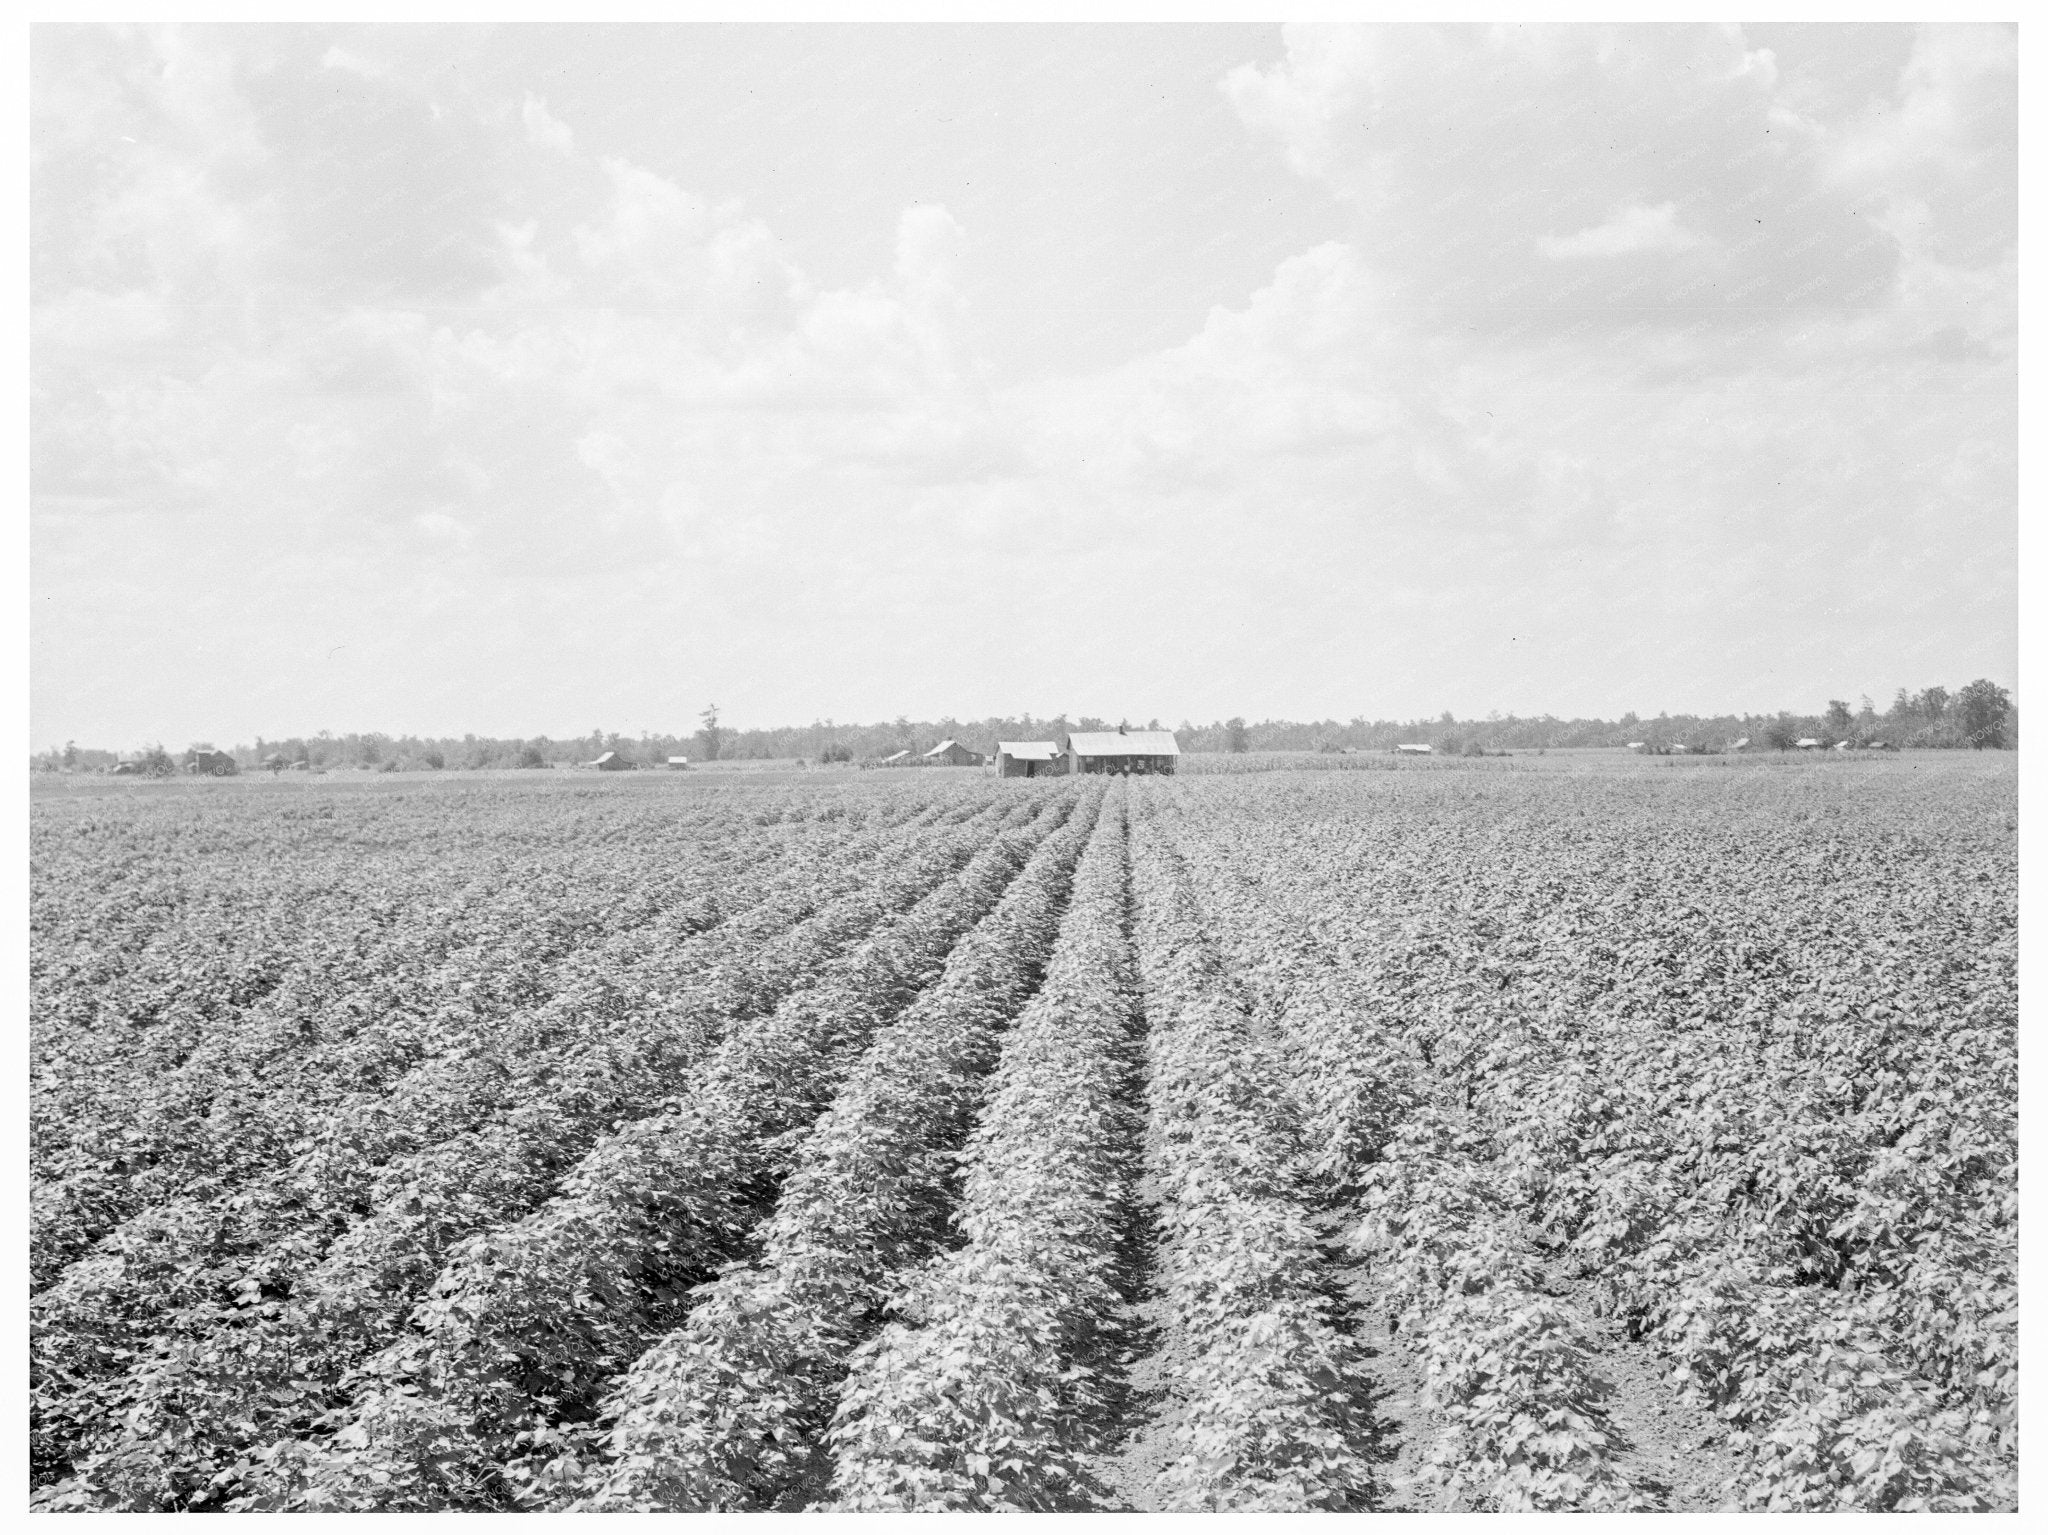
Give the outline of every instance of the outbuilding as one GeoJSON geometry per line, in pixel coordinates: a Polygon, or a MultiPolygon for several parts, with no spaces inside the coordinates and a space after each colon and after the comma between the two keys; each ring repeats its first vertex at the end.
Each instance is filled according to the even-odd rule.
{"type": "Polygon", "coordinates": [[[929,765],[944,766],[978,767],[983,765],[983,755],[963,746],[955,740],[948,738],[923,755],[923,761],[929,765]]]}
{"type": "Polygon", "coordinates": [[[195,750],[191,753],[188,769],[191,773],[210,776],[235,776],[238,772],[238,763],[231,753],[218,750],[195,750]]]}
{"type": "Polygon", "coordinates": [[[881,766],[906,765],[910,759],[910,750],[905,748],[880,759],[877,765],[881,766]]]}
{"type": "Polygon", "coordinates": [[[615,751],[606,751],[596,759],[583,765],[602,771],[620,771],[633,769],[634,764],[615,751]]]}
{"type": "Polygon", "coordinates": [[[1425,743],[1401,743],[1394,748],[1397,753],[1417,755],[1427,755],[1432,753],[1432,745],[1425,743]]]}
{"type": "Polygon", "coordinates": [[[1000,777],[1033,777],[1058,775],[1063,769],[1064,763],[1057,744],[1051,741],[997,741],[993,758],[1000,777]]]}
{"type": "Polygon", "coordinates": [[[1796,748],[1802,750],[1818,750],[1822,744],[1817,738],[1799,738],[1795,743],[1796,748]]]}
{"type": "Polygon", "coordinates": [[[1133,731],[1122,728],[1113,732],[1080,732],[1068,734],[1066,758],[1069,773],[1173,774],[1181,751],[1172,731],[1133,731]]]}
{"type": "Polygon", "coordinates": [[[687,755],[671,755],[666,758],[666,766],[672,770],[688,769],[689,761],[687,755]]]}

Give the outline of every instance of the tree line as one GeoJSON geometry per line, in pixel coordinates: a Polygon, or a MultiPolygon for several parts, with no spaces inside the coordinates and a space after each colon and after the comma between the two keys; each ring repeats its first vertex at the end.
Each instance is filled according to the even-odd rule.
{"type": "MultiPolygon", "coordinates": [[[[797,760],[826,763],[876,760],[907,750],[915,757],[948,738],[985,752],[998,740],[1059,740],[1071,731],[1172,728],[1183,752],[1312,751],[1382,751],[1422,742],[1439,751],[1467,753],[1626,746],[1639,741],[1652,750],[1721,751],[1746,737],[1751,749],[1791,749],[1802,738],[1865,747],[2004,749],[2017,743],[2017,711],[2007,690],[1980,678],[1953,692],[1936,685],[1914,693],[1902,688],[1881,713],[1867,696],[1857,704],[1831,699],[1819,714],[1623,715],[1619,720],[1503,715],[1461,720],[1448,711],[1433,719],[1296,721],[1231,719],[1166,727],[1160,721],[1028,715],[843,724],[825,718],[803,726],[739,729],[725,725],[715,704],[700,713],[695,731],[628,736],[600,728],[570,737],[430,737],[372,732],[264,738],[230,749],[243,771],[304,762],[309,769],[428,770],[539,769],[593,761],[609,750],[639,766],[656,766],[677,755],[699,762],[722,760],[797,760]]],[[[124,754],[70,743],[32,756],[31,767],[44,771],[99,771],[128,760],[147,773],[173,774],[213,743],[196,742],[179,758],[156,742],[124,754]]]]}

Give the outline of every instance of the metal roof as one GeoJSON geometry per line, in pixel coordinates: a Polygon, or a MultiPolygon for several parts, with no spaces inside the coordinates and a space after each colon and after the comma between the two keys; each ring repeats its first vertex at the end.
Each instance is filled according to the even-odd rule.
{"type": "Polygon", "coordinates": [[[1179,756],[1180,750],[1172,731],[1076,732],[1068,735],[1069,749],[1077,755],[1087,757],[1144,756],[1179,756]]]}
{"type": "Polygon", "coordinates": [[[1018,761],[1053,761],[1059,754],[1057,744],[1050,741],[1017,742],[1013,741],[997,741],[996,746],[996,755],[1005,755],[1018,761]]]}
{"type": "Polygon", "coordinates": [[[896,762],[909,757],[910,753],[908,749],[903,749],[879,759],[883,762],[896,762]]]}

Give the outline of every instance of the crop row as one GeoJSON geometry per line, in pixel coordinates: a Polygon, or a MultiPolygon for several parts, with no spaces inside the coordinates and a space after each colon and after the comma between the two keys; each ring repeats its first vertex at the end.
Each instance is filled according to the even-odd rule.
{"type": "Polygon", "coordinates": [[[589,1417],[608,1382],[681,1317],[689,1289],[736,1255],[773,1194],[801,1133],[825,1106],[873,1034],[941,974],[949,951],[997,902],[1034,847],[1072,810],[1072,795],[1060,795],[1017,830],[997,836],[954,878],[836,961],[764,1019],[730,1035],[665,1110],[598,1140],[546,1204],[526,1218],[455,1245],[404,1334],[356,1372],[352,1405],[330,1417],[328,1434],[262,1445],[235,1506],[378,1507],[492,1507],[511,1494],[500,1467],[538,1435],[589,1417]]]}
{"type": "Polygon", "coordinates": [[[697,1292],[688,1322],[648,1350],[610,1391],[599,1417],[610,1426],[579,1476],[561,1458],[538,1480],[541,1497],[587,1509],[767,1509],[823,1481],[820,1451],[850,1353],[882,1324],[884,1304],[900,1276],[941,1249],[953,1201],[955,1153],[974,1118],[1004,1033],[1036,988],[1051,957],[1078,860],[1096,824],[1099,792],[1039,848],[999,906],[954,951],[943,978],[875,1039],[829,1109],[809,1132],[758,1240],[758,1257],[697,1292]]]}
{"type": "MultiPolygon", "coordinates": [[[[114,1287],[130,1314],[98,1306],[91,1281],[51,1295],[38,1336],[43,1432],[62,1445],[69,1425],[125,1424],[117,1434],[101,1431],[81,1486],[121,1502],[199,1498],[265,1428],[317,1416],[345,1370],[385,1343],[440,1268],[442,1252],[471,1233],[522,1214],[548,1197],[565,1168],[614,1125],[652,1111],[727,1030],[811,982],[821,966],[961,864],[981,835],[970,826],[910,834],[881,883],[814,908],[810,895],[778,904],[770,922],[705,935],[712,948],[672,977],[654,954],[637,987],[584,989],[508,1034],[502,1117],[383,1161],[361,1157],[353,1134],[368,1128],[372,1152],[404,1148],[373,1111],[368,1126],[340,1118],[299,1155],[266,1205],[241,1204],[116,1259],[97,1283],[114,1287]],[[578,1045],[565,1056],[521,1055],[539,1030],[566,1031],[578,1045]],[[110,1389],[79,1389],[111,1367],[120,1372],[110,1389]]],[[[796,877],[829,882],[823,869],[796,867],[796,877]]]]}
{"type": "MultiPolygon", "coordinates": [[[[333,814],[332,804],[286,807],[288,820],[250,806],[167,822],[172,805],[98,806],[98,816],[36,822],[31,977],[32,1172],[38,1179],[99,1166],[107,1147],[133,1135],[134,1105],[174,1086],[162,1079],[215,1039],[241,1040],[251,1022],[272,1014],[297,1024],[284,1043],[300,1053],[391,1009],[390,982],[446,956],[517,931],[517,947],[496,945],[507,982],[543,971],[548,959],[648,922],[655,913],[699,902],[704,887],[693,866],[742,840],[731,817],[688,815],[640,830],[654,877],[630,890],[614,889],[618,850],[600,830],[571,817],[580,834],[539,865],[520,855],[531,830],[472,813],[459,845],[429,841],[444,821],[388,808],[373,822],[333,814]]],[[[203,1082],[187,1101],[203,1106],[211,1095],[203,1082]]],[[[145,1148],[132,1147],[126,1159],[147,1167],[145,1148]]]]}
{"type": "Polygon", "coordinates": [[[1361,1358],[1340,1321],[1305,1191],[1298,1109],[1280,1041],[1258,1030],[1205,929],[1180,860],[1147,817],[1135,842],[1135,892],[1150,1055],[1148,1160],[1157,1204],[1158,1280],[1169,1318],[1164,1346],[1174,1380],[1167,1441],[1170,1458],[1158,1477],[1155,1495],[1161,1507],[1197,1510],[1338,1510],[1364,1506],[1372,1491],[1361,1358]]]}
{"type": "Polygon", "coordinates": [[[1138,1073],[1137,977],[1128,932],[1126,786],[1112,788],[1082,861],[1046,979],[1006,1037],[980,1122],[967,1142],[957,1224],[963,1243],[917,1272],[894,1303],[904,1319],[887,1325],[853,1354],[831,1429],[833,1508],[863,1511],[1045,1509],[1087,1505],[1086,1456],[1102,1442],[1107,1382],[1102,1363],[1121,1293],[1116,1283],[1139,1126],[1133,1103],[1138,1073]]]}
{"type": "Polygon", "coordinates": [[[249,1178],[273,1174],[318,1119],[362,1105],[381,1117],[422,1088],[446,1105],[465,1096],[435,1090],[435,1076],[462,1072],[480,1054],[500,1053],[508,1017],[570,994],[564,1013],[575,1013],[574,995],[654,945],[669,946],[756,906],[777,883],[802,890],[845,857],[873,856],[878,837],[864,849],[834,837],[820,845],[733,847],[714,860],[686,866],[664,880],[642,922],[603,939],[544,917],[546,893],[523,904],[492,902],[488,920],[457,947],[438,920],[409,924],[373,953],[329,953],[330,976],[307,972],[210,1028],[190,1052],[131,1095],[109,1095],[126,1106],[117,1132],[108,1132],[88,1159],[82,1147],[68,1157],[77,1170],[32,1190],[32,1274],[43,1283],[119,1221],[175,1196],[189,1200],[229,1194],[249,1178]]]}
{"type": "MultiPolygon", "coordinates": [[[[1378,814],[1367,793],[1274,792],[1241,815],[1205,804],[1201,868],[1236,870],[1238,912],[1219,926],[1254,948],[1251,979],[1275,1012],[1299,1016],[1300,1090],[1331,1188],[1402,1185],[1383,1157],[1414,1161],[1427,1222],[1407,1237],[1368,1229],[1378,1263],[1429,1237],[1455,1197],[1476,1201],[1453,1246],[1486,1234],[1504,1270],[1531,1262],[1529,1238],[1566,1243],[1595,1282],[1586,1293],[1666,1354],[1676,1383],[1723,1415],[1748,1460],[1726,1498],[1762,1507],[1966,1507],[2009,1502],[2012,1407],[2012,1002],[2009,885],[1991,876],[2004,852],[1979,824],[1932,843],[1916,835],[1841,841],[1814,858],[1801,811],[1778,804],[1603,803],[1589,795],[1516,807],[1503,783],[1492,815],[1469,815],[1455,786],[1431,791],[1453,814],[1430,816],[1418,785],[1378,814]],[[1423,1100],[1432,1126],[1407,1154],[1390,1145],[1423,1100]]],[[[1924,827],[1927,810],[1907,805],[1898,824],[1924,827]]]]}
{"type": "MultiPolygon", "coordinates": [[[[303,1267],[326,1242],[418,1177],[419,1157],[517,1109],[574,1103],[594,1089],[622,1109],[647,1096],[702,1050],[704,1028],[677,1028],[744,1014],[749,998],[729,983],[745,973],[758,985],[775,939],[816,910],[816,889],[853,850],[830,844],[777,870],[786,886],[739,919],[685,943],[657,947],[633,967],[622,937],[598,949],[584,975],[544,1006],[497,1017],[454,986],[459,1000],[436,1011],[448,1044],[381,1093],[370,1088],[315,1108],[287,1093],[307,1119],[295,1144],[280,1148],[274,1166],[244,1185],[221,1177],[196,1181],[184,1196],[130,1218],[97,1256],[75,1267],[33,1306],[41,1337],[61,1349],[62,1369],[73,1380],[115,1364],[110,1323],[130,1338],[147,1338],[163,1313],[204,1305],[217,1292],[303,1267]],[[660,987],[722,965],[721,986],[678,1019],[646,1004],[660,987]],[[618,1047],[651,1028],[652,1050],[638,1063],[618,1047]],[[95,1339],[91,1356],[80,1358],[78,1344],[95,1339]]],[[[551,1134],[574,1140],[575,1115],[557,1119],[551,1134]]],[[[912,870],[903,892],[910,897],[930,870],[912,870]]],[[[852,860],[855,879],[874,854],[870,847],[852,860]]],[[[809,948],[788,958],[801,962],[815,956],[809,948]]]]}

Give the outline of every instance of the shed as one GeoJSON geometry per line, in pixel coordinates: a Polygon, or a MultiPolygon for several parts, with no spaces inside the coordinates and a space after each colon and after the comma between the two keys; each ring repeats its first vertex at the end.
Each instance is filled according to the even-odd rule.
{"type": "Polygon", "coordinates": [[[997,741],[993,758],[1000,777],[1032,777],[1057,775],[1064,769],[1064,762],[1056,742],[1047,741],[997,741]]]}
{"type": "Polygon", "coordinates": [[[1846,751],[1852,749],[1853,743],[1848,740],[1843,740],[1836,743],[1832,749],[1839,752],[1846,751]]]}
{"type": "Polygon", "coordinates": [[[1075,773],[1173,773],[1180,753],[1175,735],[1168,731],[1132,731],[1125,728],[1112,732],[1078,732],[1069,734],[1066,751],[1068,771],[1075,773]]]}
{"type": "Polygon", "coordinates": [[[666,766],[673,770],[687,769],[689,765],[689,758],[685,755],[671,755],[666,758],[666,766]]]}
{"type": "Polygon", "coordinates": [[[1795,743],[1796,748],[1802,750],[1812,750],[1819,749],[1822,743],[1817,738],[1799,738],[1795,743]]]}
{"type": "Polygon", "coordinates": [[[1421,755],[1431,754],[1432,748],[1430,744],[1424,743],[1400,743],[1395,748],[1396,753],[1403,753],[1421,755]]]}
{"type": "Polygon", "coordinates": [[[128,760],[117,761],[108,771],[114,776],[126,776],[137,775],[141,773],[141,766],[139,762],[128,760]]]}
{"type": "Polygon", "coordinates": [[[1627,743],[1627,749],[1633,752],[1644,752],[1647,748],[1647,743],[1642,741],[1634,741],[1627,743]]]}
{"type": "Polygon", "coordinates": [[[955,740],[948,738],[923,755],[923,760],[933,765],[946,766],[981,766],[984,760],[983,755],[963,746],[955,740]]]}
{"type": "Polygon", "coordinates": [[[606,751],[596,759],[583,765],[602,771],[620,771],[633,769],[634,764],[616,751],[606,751]]]}
{"type": "Polygon", "coordinates": [[[1728,751],[1739,751],[1747,749],[1751,739],[1745,736],[1728,742],[1728,751]]]}
{"type": "Polygon", "coordinates": [[[889,755],[880,759],[878,765],[903,765],[909,762],[911,752],[906,748],[889,755]]]}

